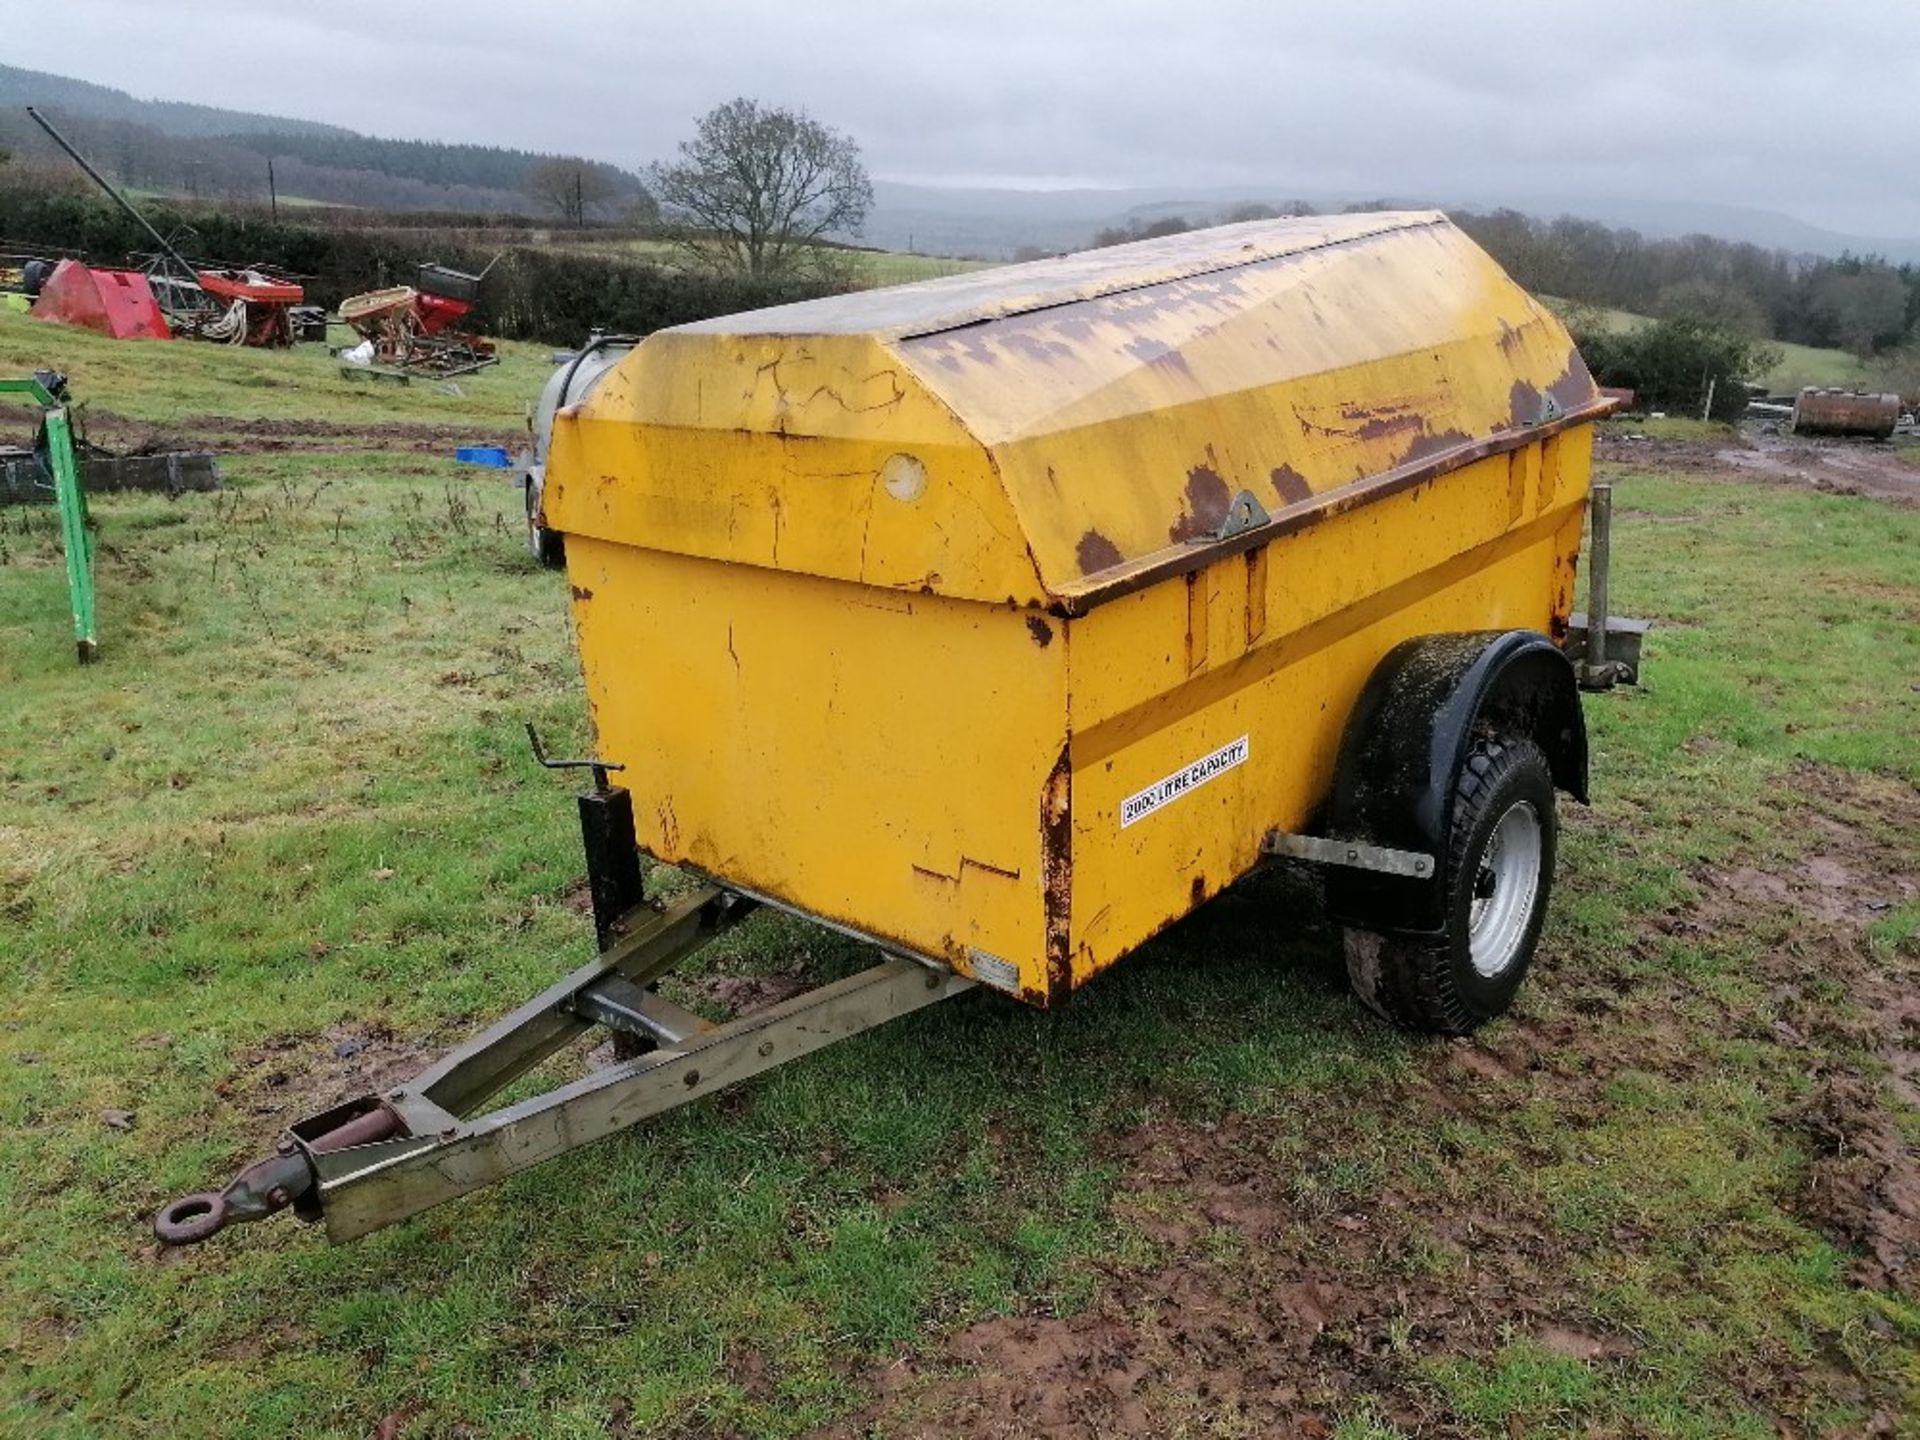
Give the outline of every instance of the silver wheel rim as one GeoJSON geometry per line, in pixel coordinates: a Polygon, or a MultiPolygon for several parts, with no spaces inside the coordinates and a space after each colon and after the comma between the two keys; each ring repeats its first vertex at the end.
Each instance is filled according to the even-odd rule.
{"type": "Polygon", "coordinates": [[[1494,978],[1509,969],[1519,957],[1539,891],[1543,841],[1540,817],[1531,801],[1517,801],[1502,814],[1488,838],[1476,868],[1469,928],[1471,964],[1482,978],[1494,978]]]}

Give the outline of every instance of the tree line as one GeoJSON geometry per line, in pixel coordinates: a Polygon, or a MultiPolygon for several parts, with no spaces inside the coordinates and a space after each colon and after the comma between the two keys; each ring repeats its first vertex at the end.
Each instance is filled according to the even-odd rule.
{"type": "MultiPolygon", "coordinates": [[[[1869,256],[1816,257],[1701,234],[1666,240],[1569,216],[1544,221],[1508,208],[1491,212],[1451,211],[1450,217],[1489,252],[1522,286],[1537,294],[1661,318],[1697,322],[1749,342],[1767,339],[1849,351],[1865,359],[1920,341],[1920,267],[1869,256]]],[[[1184,232],[1195,227],[1184,215],[1161,215],[1099,230],[1092,239],[1096,247],[1184,232]]],[[[1251,203],[1223,211],[1211,224],[1315,213],[1297,200],[1281,206],[1251,203]]],[[[1348,208],[1349,212],[1389,209],[1385,202],[1373,202],[1348,208]]]]}

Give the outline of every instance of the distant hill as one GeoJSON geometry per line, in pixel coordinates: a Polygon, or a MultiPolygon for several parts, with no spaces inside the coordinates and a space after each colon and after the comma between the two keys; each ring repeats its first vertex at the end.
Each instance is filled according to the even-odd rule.
{"type": "Polygon", "coordinates": [[[141,100],[123,91],[64,76],[0,65],[0,108],[17,109],[29,104],[58,108],[69,113],[135,122],[176,137],[210,137],[245,132],[285,135],[346,135],[352,132],[326,124],[180,102],[141,100]]]}
{"type": "Polygon", "coordinates": [[[1054,252],[1084,248],[1096,230],[1176,214],[1204,224],[1239,203],[1303,200],[1321,210],[1338,210],[1349,204],[1383,198],[1397,206],[1485,211],[1508,207],[1544,220],[1568,214],[1661,239],[1697,233],[1810,255],[1878,254],[1895,262],[1920,262],[1920,237],[1858,236],[1824,230],[1780,213],[1756,208],[1698,202],[1666,202],[1577,195],[1409,195],[1381,197],[1301,191],[1282,184],[1176,190],[1169,188],[1093,189],[1042,191],[941,187],[876,181],[876,203],[863,232],[862,241],[882,248],[1005,259],[1024,246],[1054,252]]]}
{"type": "MultiPolygon", "coordinates": [[[[206,198],[266,200],[268,159],[272,160],[279,195],[334,204],[383,209],[439,210],[494,214],[537,213],[538,206],[524,193],[527,171],[549,155],[492,147],[370,137],[342,127],[183,103],[139,99],[118,90],[56,75],[0,65],[0,145],[25,158],[68,163],[23,112],[28,103],[39,107],[98,168],[128,188],[206,198]]],[[[611,165],[588,162],[609,180],[615,212],[643,193],[640,177],[611,165]]]]}

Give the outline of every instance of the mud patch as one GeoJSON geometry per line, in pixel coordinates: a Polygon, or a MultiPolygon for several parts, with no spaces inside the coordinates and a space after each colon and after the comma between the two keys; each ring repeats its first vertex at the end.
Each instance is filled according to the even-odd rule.
{"type": "Polygon", "coordinates": [[[736,1015],[743,1015],[781,1003],[804,992],[813,984],[802,967],[794,966],[774,973],[762,975],[711,975],[687,978],[681,982],[690,995],[726,1008],[736,1015]]]}
{"type": "Polygon", "coordinates": [[[1851,1068],[1821,1068],[1814,1093],[1791,1120],[1807,1140],[1811,1165],[1795,1207],[1804,1218],[1857,1256],[1853,1277],[1864,1286],[1920,1295],[1920,1156],[1901,1133],[1895,1107],[1920,1102],[1920,958],[1911,951],[1876,955],[1864,932],[1881,914],[1920,897],[1920,789],[1899,780],[1865,777],[1803,762],[1788,781],[1806,813],[1805,829],[1815,849],[1789,862],[1710,869],[1697,876],[1702,892],[1685,923],[1696,929],[1759,928],[1780,938],[1757,961],[1773,984],[1772,1035],[1783,1045],[1812,1052],[1869,1056],[1885,1067],[1885,1079],[1851,1068]],[[1832,985],[1843,985],[1855,1003],[1843,1011],[1829,997],[1832,985]]]}
{"type": "Polygon", "coordinates": [[[1894,443],[1864,441],[1822,440],[1756,431],[1745,434],[1747,445],[1716,451],[1715,459],[1739,472],[1839,495],[1865,496],[1907,507],[1920,507],[1920,466],[1903,457],[1894,443]]]}
{"type": "Polygon", "coordinates": [[[1920,467],[1911,442],[1850,441],[1792,436],[1758,426],[1745,426],[1729,441],[1657,438],[1626,432],[1602,432],[1596,442],[1595,459],[1641,470],[1677,472],[1714,478],[1764,482],[1818,490],[1824,493],[1861,496],[1905,507],[1920,507],[1920,467]]]}
{"type": "Polygon", "coordinates": [[[1558,1315],[1539,1276],[1552,1247],[1535,1225],[1471,1211],[1437,1217],[1391,1187],[1358,1209],[1300,1199],[1291,1168],[1273,1163],[1265,1124],[1232,1116],[1216,1126],[1155,1122],[1116,1137],[1107,1148],[1120,1173],[1115,1207],[1167,1253],[1160,1269],[1106,1271],[1095,1303],[1071,1317],[1025,1315],[984,1321],[957,1334],[936,1359],[902,1361],[877,1376],[869,1409],[824,1433],[839,1436],[1155,1437],[1180,1434],[1323,1435],[1364,1396],[1380,1417],[1409,1434],[1432,1433],[1448,1419],[1414,1377],[1412,1355],[1491,1350],[1512,1332],[1534,1335],[1547,1348],[1605,1362],[1631,1355],[1634,1345],[1583,1318],[1558,1315]],[[1458,1274],[1431,1280],[1403,1262],[1415,1243],[1461,1257],[1458,1274]]]}
{"type": "Polygon", "coordinates": [[[1750,865],[1704,870],[1699,879],[1708,889],[1742,905],[1788,907],[1829,925],[1864,924],[1895,904],[1914,897],[1917,888],[1912,878],[1899,875],[1858,875],[1845,860],[1829,854],[1813,854],[1784,869],[1760,868],[1750,865]]]}
{"type": "Polygon", "coordinates": [[[1920,1168],[1874,1085],[1854,1076],[1828,1075],[1799,1117],[1815,1156],[1799,1201],[1800,1212],[1833,1238],[1857,1252],[1855,1279],[1867,1286],[1920,1294],[1920,1173],[1920,1168]]]}
{"type": "Polygon", "coordinates": [[[365,1025],[335,1025],[317,1035],[280,1035],[240,1052],[230,1073],[213,1087],[216,1094],[246,1113],[272,1121],[256,1127],[262,1138],[270,1138],[292,1121],[324,1111],[348,1100],[384,1091],[412,1077],[439,1057],[446,1046],[437,1036],[402,1037],[376,1021],[365,1025]]]}
{"type": "MultiPolygon", "coordinates": [[[[1569,1271],[1582,1251],[1601,1256],[1654,1243],[1633,1224],[1569,1235],[1529,1186],[1479,1184],[1439,1146],[1427,1159],[1448,1171],[1439,1192],[1396,1178],[1391,1159],[1381,1182],[1345,1190],[1307,1180],[1323,1135],[1336,1148],[1355,1117],[1301,1107],[1279,1120],[1234,1116],[1206,1125],[1160,1117],[1097,1144],[1114,1173],[1114,1218],[1158,1250],[1151,1265],[1099,1265],[1095,1299],[1071,1317],[1036,1312],[985,1321],[958,1332],[935,1353],[904,1358],[863,1378],[872,1402],[826,1435],[1128,1437],[1192,1433],[1327,1435],[1361,1404],[1405,1434],[1460,1433],[1422,1367],[1436,1356],[1491,1356],[1518,1337],[1557,1357],[1626,1375],[1643,1363],[1640,1342],[1587,1309],[1569,1271]],[[1305,1152],[1275,1150],[1278,1135],[1308,1136],[1305,1152]]],[[[1649,954],[1677,935],[1748,936],[1765,943],[1758,964],[1775,1008],[1721,1016],[1722,1037],[1761,1038],[1824,1068],[1811,1099],[1776,1110],[1774,1123],[1810,1152],[1803,1193],[1782,1202],[1857,1255],[1859,1284],[1912,1290],[1920,1179],[1872,1057],[1911,1078],[1920,1013],[1914,957],[1878,957],[1864,936],[1885,897],[1920,894],[1920,811],[1912,786],[1803,764],[1782,787],[1810,853],[1703,867],[1693,904],[1647,923],[1649,954]]],[[[1606,1113],[1608,1080],[1626,1069],[1697,1084],[1715,1064],[1693,1021],[1674,1014],[1672,987],[1550,966],[1559,1004],[1513,1019],[1476,1039],[1413,1048],[1409,1073],[1371,1108],[1485,1127],[1520,1101],[1571,1118],[1606,1113]]],[[[1726,1361],[1718,1379],[1764,1412],[1799,1416],[1837,1394],[1876,1412],[1870,1433],[1887,1433],[1884,1385],[1836,1352],[1799,1363],[1726,1361]]],[[[1513,1164],[1530,1164],[1523,1136],[1509,1134],[1513,1164]]]]}
{"type": "Polygon", "coordinates": [[[165,426],[90,408],[84,419],[88,439],[130,454],[164,453],[175,450],[205,450],[221,455],[289,453],[406,452],[443,454],[450,460],[457,446],[499,442],[498,434],[480,426],[407,421],[360,422],[197,415],[169,422],[165,426]]]}

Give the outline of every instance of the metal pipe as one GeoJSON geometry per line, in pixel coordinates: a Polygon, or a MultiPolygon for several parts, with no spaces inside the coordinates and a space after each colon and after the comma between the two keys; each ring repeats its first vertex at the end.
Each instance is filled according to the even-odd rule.
{"type": "Polygon", "coordinates": [[[1591,488],[1591,565],[1587,618],[1587,671],[1592,678],[1605,675],[1607,666],[1607,628],[1610,600],[1609,587],[1612,484],[1604,481],[1594,483],[1591,488]]]}
{"type": "Polygon", "coordinates": [[[26,113],[75,163],[119,205],[122,210],[145,230],[164,253],[178,265],[186,279],[198,284],[198,272],[179,253],[113,185],[93,167],[79,151],[43,116],[33,106],[26,106],[26,113]]]}

